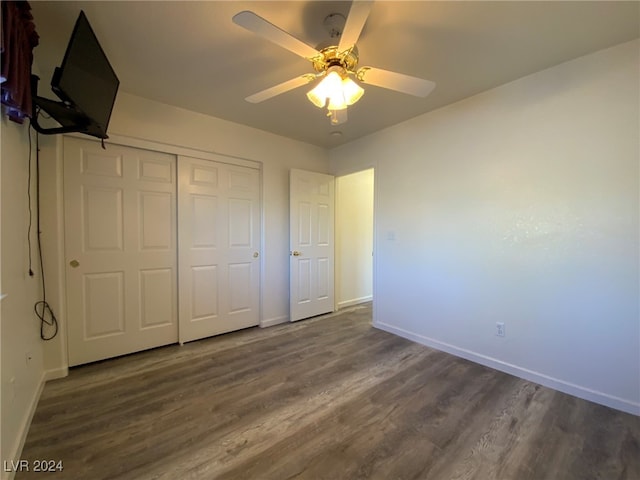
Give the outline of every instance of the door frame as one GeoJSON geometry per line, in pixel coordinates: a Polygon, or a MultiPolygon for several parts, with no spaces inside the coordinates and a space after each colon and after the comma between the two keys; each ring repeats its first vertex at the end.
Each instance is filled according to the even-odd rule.
{"type": "MultiPolygon", "coordinates": [[[[329,172],[328,174],[334,176],[335,185],[334,196],[334,205],[336,218],[341,207],[338,198],[338,186],[340,178],[346,176],[370,170],[372,171],[373,179],[373,196],[372,201],[373,213],[372,244],[372,295],[373,313],[372,324],[376,324],[376,313],[375,302],[376,297],[377,259],[377,245],[376,224],[377,222],[376,215],[378,200],[378,182],[376,182],[376,166],[373,164],[360,165],[355,168],[337,172],[329,172]]],[[[338,271],[343,267],[338,263],[341,259],[335,250],[334,255],[335,262],[334,269],[334,300],[333,311],[339,310],[338,300],[339,301],[337,290],[339,283],[337,280],[338,271]]],[[[337,250],[336,240],[338,232],[334,227],[334,245],[337,250]]],[[[289,289],[292,289],[290,284],[289,289]]]]}
{"type": "MultiPolygon", "coordinates": [[[[375,188],[376,184],[374,167],[368,167],[335,176],[335,205],[336,217],[335,240],[335,256],[336,264],[335,273],[336,277],[335,282],[335,310],[366,302],[371,300],[352,299],[355,300],[361,300],[361,302],[345,302],[341,305],[340,291],[342,284],[338,277],[343,270],[343,263],[345,259],[344,252],[341,251],[338,240],[344,237],[338,227],[339,213],[343,208],[340,204],[340,190],[344,188],[341,184],[341,180],[348,176],[370,171],[373,179],[373,189],[371,198],[372,222],[372,228],[370,233],[371,247],[372,251],[371,257],[371,299],[374,298],[373,291],[375,283],[375,264],[374,260],[375,256],[375,188]]],[[[355,244],[359,243],[360,238],[350,240],[355,244]]]]}
{"type": "MultiPolygon", "coordinates": [[[[46,371],[44,375],[45,381],[64,377],[68,375],[69,363],[68,349],[66,272],[65,252],[64,191],[63,185],[64,175],[64,138],[69,137],[98,142],[101,140],[77,133],[41,138],[40,148],[41,152],[41,175],[45,178],[55,178],[56,182],[42,182],[42,192],[43,214],[42,229],[53,233],[50,238],[43,239],[43,254],[48,282],[47,292],[57,317],[64,320],[59,322],[58,340],[47,341],[44,355],[63,367],[46,371]]],[[[183,155],[207,160],[220,161],[220,157],[227,159],[229,164],[249,167],[259,170],[260,229],[261,227],[260,251],[265,252],[264,207],[264,168],[262,162],[227,154],[223,152],[205,151],[117,134],[110,134],[109,144],[131,147],[179,156],[183,155]]],[[[259,259],[260,276],[259,295],[259,318],[262,326],[263,317],[265,270],[263,253],[259,259]]]]}
{"type": "MultiPolygon", "coordinates": [[[[373,239],[372,272],[372,323],[375,327],[377,320],[376,298],[378,270],[377,251],[377,209],[379,193],[378,188],[379,184],[376,180],[377,168],[375,164],[367,163],[337,171],[333,171],[330,173],[336,177],[336,196],[337,198],[337,190],[338,178],[368,170],[373,171],[373,223],[373,229],[372,233],[373,239]]],[[[337,212],[341,207],[336,197],[335,208],[337,212]]],[[[338,310],[338,297],[336,294],[335,299],[335,310],[338,310]]],[[[336,254],[336,261],[340,261],[339,260],[336,254]]],[[[336,267],[336,275],[338,269],[336,267]]]]}

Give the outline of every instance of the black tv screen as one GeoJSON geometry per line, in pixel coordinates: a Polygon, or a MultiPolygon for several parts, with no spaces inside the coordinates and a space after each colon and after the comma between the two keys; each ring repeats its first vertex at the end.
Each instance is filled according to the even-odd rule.
{"type": "Polygon", "coordinates": [[[119,85],[119,81],[83,11],[81,11],[77,20],[60,68],[56,69],[51,82],[52,89],[64,102],[86,117],[87,124],[84,133],[101,138],[107,138],[107,130],[113,106],[119,85]]]}

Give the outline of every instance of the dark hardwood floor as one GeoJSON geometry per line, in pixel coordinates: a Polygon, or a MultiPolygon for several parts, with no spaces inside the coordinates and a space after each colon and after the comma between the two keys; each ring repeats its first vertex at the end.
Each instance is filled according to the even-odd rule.
{"type": "Polygon", "coordinates": [[[220,479],[438,479],[589,480],[640,479],[640,417],[615,411],[419,345],[370,327],[371,306],[365,305],[332,315],[266,329],[251,329],[185,345],[167,347],[73,369],[68,378],[46,383],[21,458],[27,460],[62,460],[64,470],[52,473],[20,472],[16,479],[66,478],[75,480],[220,479]]]}

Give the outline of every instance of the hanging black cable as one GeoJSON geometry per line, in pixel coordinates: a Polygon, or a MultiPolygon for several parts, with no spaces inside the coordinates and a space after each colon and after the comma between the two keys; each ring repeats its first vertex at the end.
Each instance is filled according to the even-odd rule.
{"type": "Polygon", "coordinates": [[[29,216],[27,237],[28,251],[28,266],[29,264],[28,272],[29,276],[33,277],[34,273],[32,269],[32,246],[31,241],[32,219],[33,216],[32,211],[31,184],[32,178],[32,145],[31,128],[27,129],[29,144],[28,167],[27,197],[28,199],[28,210],[29,216]]]}
{"type": "Polygon", "coordinates": [[[43,258],[41,238],[40,217],[40,182],[39,137],[36,131],[36,213],[37,241],[42,287],[42,300],[35,303],[34,308],[35,313],[41,322],[40,335],[42,340],[51,340],[58,334],[58,323],[53,311],[46,300],[46,291],[44,265],[43,258]],[[53,333],[48,335],[45,333],[47,326],[53,329],[53,333]]]}

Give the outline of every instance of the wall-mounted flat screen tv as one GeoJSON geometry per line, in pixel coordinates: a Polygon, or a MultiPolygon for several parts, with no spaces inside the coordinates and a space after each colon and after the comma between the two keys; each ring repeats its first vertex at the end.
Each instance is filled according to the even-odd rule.
{"type": "MultiPolygon", "coordinates": [[[[81,115],[83,124],[81,132],[100,138],[107,138],[107,129],[120,81],[116,75],[83,11],[81,11],[77,20],[60,67],[56,68],[51,83],[51,87],[56,94],[67,106],[81,115]]],[[[68,124],[69,119],[60,123],[68,124]]],[[[51,112],[56,119],[56,115],[51,112]]]]}

